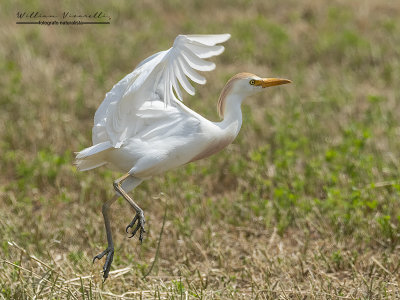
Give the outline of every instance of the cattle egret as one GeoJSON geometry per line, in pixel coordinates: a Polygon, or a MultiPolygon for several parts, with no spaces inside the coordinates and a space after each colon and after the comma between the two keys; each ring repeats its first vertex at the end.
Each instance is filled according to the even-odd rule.
{"type": "Polygon", "coordinates": [[[205,84],[207,80],[195,71],[212,71],[216,64],[203,59],[221,54],[224,50],[223,46],[217,44],[225,42],[231,37],[228,33],[218,35],[179,35],[169,50],[159,52],[142,61],[136,68],[113,87],[95,113],[92,134],[93,145],[76,154],[76,163],[79,170],[84,171],[107,165],[126,174],[113,182],[116,194],[102,206],[108,244],[107,248],[92,260],[100,259],[106,255],[106,259],[103,269],[104,280],[108,277],[114,253],[114,248],[108,214],[109,208],[120,195],[132,206],[137,213],[126,229],[126,233],[132,227],[131,238],[139,231],[139,239],[141,243],[145,232],[145,218],[142,210],[128,194],[144,180],[174,168],[209,156],[223,149],[233,141],[239,132],[242,122],[241,103],[246,97],[257,93],[268,87],[290,83],[290,80],[277,78],[262,78],[250,73],[240,73],[234,76],[227,82],[220,95],[218,102],[218,112],[223,121],[213,123],[182,104],[182,94],[179,85],[192,96],[196,92],[187,78],[196,83],[205,84]]]}

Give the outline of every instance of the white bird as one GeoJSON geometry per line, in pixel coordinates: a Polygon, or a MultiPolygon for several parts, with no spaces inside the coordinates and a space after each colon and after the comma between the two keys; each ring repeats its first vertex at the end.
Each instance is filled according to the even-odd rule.
{"type": "Polygon", "coordinates": [[[239,132],[242,122],[241,103],[246,97],[257,93],[266,87],[290,83],[290,80],[275,78],[262,78],[250,73],[240,73],[234,76],[227,82],[220,95],[218,102],[218,112],[223,121],[213,123],[182,104],[182,95],[179,84],[192,96],[196,92],[187,78],[196,83],[205,84],[207,80],[195,71],[212,71],[216,65],[203,59],[221,54],[224,50],[223,46],[217,44],[224,42],[230,38],[229,34],[217,35],[179,35],[169,50],[159,52],[142,61],[136,68],[113,87],[95,113],[92,134],[93,145],[77,153],[75,165],[82,171],[93,169],[106,164],[126,174],[114,181],[115,196],[104,203],[102,209],[106,230],[108,246],[103,252],[93,258],[93,262],[107,255],[103,271],[104,280],[108,277],[114,253],[114,249],[108,214],[109,207],[121,195],[135,209],[136,214],[131,223],[126,227],[126,231],[136,225],[132,232],[131,237],[140,232],[139,241],[143,239],[145,220],[142,210],[127,193],[139,185],[142,181],[166,171],[209,156],[223,149],[233,141],[239,132]]]}

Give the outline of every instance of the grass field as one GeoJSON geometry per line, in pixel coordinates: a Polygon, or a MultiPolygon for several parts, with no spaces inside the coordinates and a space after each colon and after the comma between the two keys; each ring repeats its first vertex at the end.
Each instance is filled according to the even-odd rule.
{"type": "Polygon", "coordinates": [[[400,299],[400,88],[400,2],[375,0],[333,1],[175,1],[104,1],[63,4],[47,1],[3,1],[0,14],[0,200],[0,299],[136,299],[140,298],[175,299],[199,298],[204,299],[400,299]],[[217,70],[206,75],[207,86],[196,86],[196,97],[185,96],[186,104],[210,119],[217,120],[216,104],[219,93],[228,78],[244,70],[262,76],[289,78],[294,82],[250,98],[243,105],[244,125],[234,144],[218,154],[148,181],[135,190],[134,197],[144,210],[147,221],[147,235],[141,246],[136,238],[130,240],[124,230],[134,213],[122,199],[112,207],[112,225],[116,247],[111,276],[103,285],[101,272],[104,261],[92,263],[92,258],[107,246],[100,205],[113,195],[112,181],[121,175],[105,169],[81,173],[73,166],[74,152],[91,145],[91,129],[94,113],[107,91],[139,62],[155,52],[169,48],[179,33],[232,33],[225,52],[215,59],[217,70]],[[89,13],[101,10],[111,16],[111,25],[55,26],[16,25],[16,12],[33,10],[48,14],[64,12],[89,13]]]}

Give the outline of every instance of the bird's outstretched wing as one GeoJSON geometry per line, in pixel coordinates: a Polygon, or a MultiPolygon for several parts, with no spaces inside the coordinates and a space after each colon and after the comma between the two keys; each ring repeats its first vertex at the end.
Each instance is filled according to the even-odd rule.
{"type": "Polygon", "coordinates": [[[104,100],[96,112],[94,120],[93,135],[93,143],[97,144],[102,142],[109,141],[113,147],[118,148],[123,144],[124,140],[137,134],[141,123],[139,112],[145,103],[152,101],[163,101],[166,108],[178,101],[182,101],[182,94],[179,84],[190,94],[194,95],[195,91],[187,77],[196,83],[205,84],[206,79],[195,71],[212,71],[216,65],[203,59],[222,54],[224,47],[216,44],[224,42],[230,38],[230,34],[220,34],[218,35],[180,35],[176,38],[172,47],[168,50],[159,52],[142,61],[133,72],[127,75],[108,92],[104,100]]]}

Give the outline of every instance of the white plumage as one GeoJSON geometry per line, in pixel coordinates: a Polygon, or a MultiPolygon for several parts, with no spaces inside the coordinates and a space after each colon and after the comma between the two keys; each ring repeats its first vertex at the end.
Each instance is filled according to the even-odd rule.
{"type": "MultiPolygon", "coordinates": [[[[76,164],[81,171],[89,170],[110,162],[117,170],[125,172],[138,170],[136,175],[140,177],[140,172],[146,172],[144,177],[153,175],[148,168],[156,168],[157,163],[183,143],[173,137],[184,136],[194,139],[199,131],[200,122],[206,120],[179,102],[183,99],[178,83],[191,95],[195,95],[195,90],[186,77],[199,84],[206,84],[206,79],[195,71],[210,71],[215,68],[215,64],[202,59],[218,55],[224,51],[224,47],[216,44],[223,42],[230,38],[229,33],[219,35],[180,35],[176,38],[172,48],[155,54],[141,62],[134,71],[126,76],[111,89],[96,112],[92,134],[93,146],[78,153],[76,164]],[[131,155],[127,162],[122,161],[118,155],[124,156],[128,151],[131,155]],[[140,163],[135,170],[130,171],[141,158],[145,158],[140,163]],[[112,151],[108,150],[123,148],[119,151],[112,151]]],[[[186,156],[191,156],[189,151],[186,155],[174,153],[181,158],[179,163],[171,164],[171,167],[180,166],[186,156]]],[[[162,171],[168,170],[166,165],[162,171]]]]}

